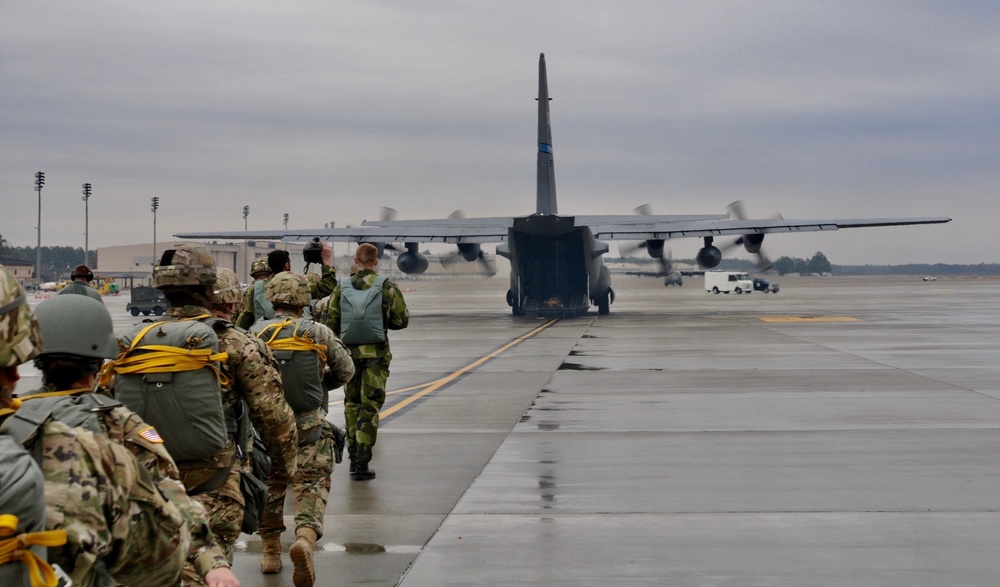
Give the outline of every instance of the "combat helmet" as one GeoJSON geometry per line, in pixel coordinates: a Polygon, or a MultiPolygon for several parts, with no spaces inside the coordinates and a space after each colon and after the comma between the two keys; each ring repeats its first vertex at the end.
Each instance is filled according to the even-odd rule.
{"type": "Polygon", "coordinates": [[[103,303],[87,296],[54,296],[43,301],[34,309],[44,343],[44,347],[39,357],[60,356],[81,357],[95,359],[110,359],[118,356],[118,342],[114,333],[111,315],[103,303]]]}
{"type": "Polygon", "coordinates": [[[254,259],[251,264],[250,275],[255,278],[262,275],[270,275],[271,271],[270,266],[269,268],[267,257],[259,257],[254,259]]]}
{"type": "Polygon", "coordinates": [[[213,291],[212,306],[241,302],[243,294],[241,284],[238,277],[234,271],[228,268],[220,267],[218,269],[213,291]]]}
{"type": "Polygon", "coordinates": [[[265,289],[266,298],[274,305],[285,305],[299,308],[309,305],[311,300],[311,292],[309,282],[305,276],[288,271],[276,274],[268,282],[265,289]]]}
{"type": "MultiPolygon", "coordinates": [[[[42,339],[37,320],[28,307],[25,293],[19,283],[6,269],[0,266],[0,368],[17,366],[37,356],[42,349],[42,339]]],[[[65,297],[82,297],[80,296],[61,296],[65,297]]]]}
{"type": "Polygon", "coordinates": [[[205,247],[198,245],[183,244],[171,249],[167,249],[154,267],[152,283],[155,288],[195,286],[200,285],[214,287],[217,275],[214,259],[205,247]]]}

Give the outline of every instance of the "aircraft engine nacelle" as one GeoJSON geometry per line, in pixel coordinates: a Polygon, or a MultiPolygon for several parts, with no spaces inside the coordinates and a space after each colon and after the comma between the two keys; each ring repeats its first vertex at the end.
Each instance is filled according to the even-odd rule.
{"type": "Polygon", "coordinates": [[[710,269],[719,265],[722,259],[722,252],[716,247],[710,244],[708,244],[700,249],[697,254],[697,261],[700,267],[710,269]]]}
{"type": "Polygon", "coordinates": [[[741,240],[746,251],[753,254],[756,254],[760,252],[761,247],[765,234],[752,234],[744,235],[741,240]]]}
{"type": "Polygon", "coordinates": [[[645,246],[650,257],[659,259],[663,257],[664,244],[664,240],[660,239],[653,240],[649,240],[645,241],[645,246]]]}
{"type": "Polygon", "coordinates": [[[405,244],[407,250],[399,254],[396,263],[399,270],[407,274],[421,274],[425,272],[429,265],[428,259],[418,251],[419,243],[408,243],[405,244]]]}
{"type": "Polygon", "coordinates": [[[464,243],[462,244],[458,244],[458,249],[463,259],[470,262],[479,260],[480,254],[480,245],[476,243],[464,243]]]}

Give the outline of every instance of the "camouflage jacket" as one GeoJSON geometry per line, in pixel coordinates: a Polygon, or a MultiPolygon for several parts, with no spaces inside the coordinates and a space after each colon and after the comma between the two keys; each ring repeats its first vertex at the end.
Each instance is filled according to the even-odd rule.
{"type": "Polygon", "coordinates": [[[86,406],[98,416],[101,428],[108,438],[131,451],[140,465],[148,471],[159,489],[178,509],[190,531],[191,539],[191,550],[188,560],[202,578],[215,567],[231,567],[224,551],[217,543],[210,530],[207,512],[199,502],[190,498],[185,489],[175,462],[167,451],[156,429],[147,423],[137,414],[123,405],[105,410],[87,398],[92,392],[88,389],[57,391],[50,388],[45,388],[21,397],[23,401],[72,402],[86,406]]]}
{"type": "MultiPolygon", "coordinates": [[[[264,343],[228,322],[223,322],[226,326],[216,329],[219,341],[219,351],[228,353],[228,360],[220,366],[220,370],[230,383],[222,389],[224,402],[238,411],[241,399],[248,408],[250,421],[261,436],[268,453],[272,460],[272,472],[280,476],[290,478],[296,471],[297,436],[294,413],[285,400],[282,392],[280,372],[273,356],[264,343]]],[[[188,318],[210,313],[205,308],[197,306],[185,306],[180,308],[170,307],[165,314],[169,317],[188,318]]],[[[235,443],[230,442],[224,452],[217,457],[217,466],[227,466],[235,457],[237,449],[235,443]]],[[[236,499],[242,502],[242,496],[231,496],[236,499]]]]}
{"type": "MultiPolygon", "coordinates": [[[[320,375],[324,382],[324,389],[335,389],[343,386],[354,376],[355,368],[350,353],[345,345],[333,332],[330,328],[320,322],[313,322],[314,343],[326,345],[327,349],[326,355],[327,359],[320,375]]],[[[310,431],[324,420],[327,406],[321,409],[295,415],[299,432],[310,431]]],[[[284,307],[277,307],[276,312],[276,318],[300,318],[296,313],[284,307]]]]}
{"type": "MultiPolygon", "coordinates": [[[[382,293],[382,309],[383,321],[387,330],[400,330],[408,327],[409,313],[401,291],[395,283],[387,279],[383,282],[382,293]]],[[[348,345],[353,360],[378,359],[391,360],[388,337],[385,342],[359,345],[348,345]]],[[[326,310],[328,317],[327,326],[340,336],[341,308],[340,300],[342,287],[338,284],[330,295],[331,303],[327,305],[326,310]]],[[[351,284],[357,289],[370,289],[377,276],[374,270],[360,270],[351,276],[351,284]]]]}
{"type": "Polygon", "coordinates": [[[128,450],[104,436],[49,420],[24,442],[30,451],[39,455],[45,480],[46,530],[62,529],[68,533],[65,546],[49,548],[48,559],[69,573],[75,585],[85,587],[97,586],[105,572],[121,584],[157,587],[173,587],[178,584],[181,571],[190,551],[190,535],[181,513],[158,490],[149,474],[128,450]]]}

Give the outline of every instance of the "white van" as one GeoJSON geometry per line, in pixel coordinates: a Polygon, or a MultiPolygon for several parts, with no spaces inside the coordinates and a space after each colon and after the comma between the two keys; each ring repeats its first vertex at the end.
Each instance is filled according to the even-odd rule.
{"type": "Polygon", "coordinates": [[[746,272],[711,271],[704,272],[705,286],[705,291],[710,292],[715,294],[735,292],[736,294],[749,293],[753,292],[753,280],[746,272]]]}

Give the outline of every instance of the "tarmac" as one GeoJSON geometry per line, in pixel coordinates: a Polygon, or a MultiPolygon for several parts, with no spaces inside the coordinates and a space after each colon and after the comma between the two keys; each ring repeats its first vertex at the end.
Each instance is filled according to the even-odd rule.
{"type": "MultiPolygon", "coordinates": [[[[507,278],[464,278],[399,282],[411,311],[410,329],[389,333],[394,357],[374,460],[376,480],[351,481],[346,465],[336,467],[323,537],[316,548],[317,586],[574,585],[812,585],[994,585],[1000,575],[1000,280],[952,277],[924,283],[918,275],[889,278],[779,278],[778,294],[716,295],[704,292],[696,276],[666,290],[656,278],[617,276],[611,315],[554,320],[514,318],[504,300],[507,278]]],[[[260,541],[256,536],[242,536],[233,567],[245,587],[292,585],[287,547],[295,537],[290,528],[283,537],[286,553],[281,575],[259,574],[260,541]]],[[[124,311],[126,295],[106,300],[122,331],[136,320],[124,311]]],[[[342,403],[331,404],[330,421],[343,425],[342,403]]],[[[28,387],[34,382],[30,367],[21,367],[28,387]]]]}

